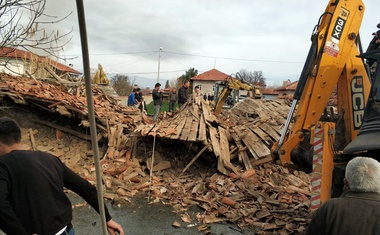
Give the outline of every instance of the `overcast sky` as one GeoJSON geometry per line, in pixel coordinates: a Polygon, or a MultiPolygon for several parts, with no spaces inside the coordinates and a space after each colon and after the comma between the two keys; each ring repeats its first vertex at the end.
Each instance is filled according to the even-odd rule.
{"type": "MultiPolygon", "coordinates": [[[[297,81],[301,71],[311,43],[310,38],[313,29],[329,1],[293,0],[186,0],[113,0],[109,1],[99,0],[84,0],[91,67],[96,67],[99,62],[109,72],[157,79],[158,69],[159,47],[163,48],[160,61],[160,82],[176,78],[193,66],[200,73],[215,68],[227,74],[233,74],[243,69],[250,71],[262,71],[269,85],[279,85],[285,80],[297,81]]],[[[47,12],[52,15],[62,16],[72,12],[74,13],[56,27],[63,33],[73,28],[72,39],[60,56],[77,58],[63,63],[73,64],[75,69],[83,71],[78,21],[75,1],[48,0],[47,5],[47,12]]],[[[364,48],[367,48],[373,32],[377,31],[376,25],[380,22],[378,0],[365,1],[366,10],[360,32],[364,48]]]]}

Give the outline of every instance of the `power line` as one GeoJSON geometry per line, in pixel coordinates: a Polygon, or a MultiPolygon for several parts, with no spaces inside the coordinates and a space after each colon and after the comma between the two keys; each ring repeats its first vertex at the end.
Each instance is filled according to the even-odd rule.
{"type": "MultiPolygon", "coordinates": [[[[133,73],[129,72],[124,72],[120,74],[123,74],[137,75],[140,74],[157,74],[157,71],[153,71],[155,72],[131,72],[133,73]]],[[[160,70],[160,73],[166,73],[181,72],[185,72],[185,70],[174,70],[172,71],[163,71],[161,72],[160,70]]]]}
{"type": "MultiPolygon", "coordinates": [[[[259,62],[266,63],[277,63],[294,64],[305,63],[303,62],[291,61],[271,60],[251,59],[240,58],[224,57],[217,56],[203,55],[185,53],[166,51],[163,50],[162,53],[172,54],[177,55],[188,56],[205,58],[220,59],[228,60],[243,61],[259,62]]],[[[95,53],[89,55],[91,56],[97,56],[118,55],[122,55],[141,54],[156,53],[160,52],[157,49],[156,51],[152,51],[134,52],[111,53],[95,53]]],[[[80,55],[66,55],[69,56],[82,56],[80,55]]]]}
{"type": "Polygon", "coordinates": [[[180,53],[176,52],[162,51],[165,53],[172,54],[189,56],[198,57],[208,58],[217,59],[233,60],[242,61],[249,61],[260,62],[277,63],[304,63],[304,62],[286,61],[263,60],[253,59],[243,59],[239,58],[221,57],[216,56],[198,55],[194,54],[180,53]]]}

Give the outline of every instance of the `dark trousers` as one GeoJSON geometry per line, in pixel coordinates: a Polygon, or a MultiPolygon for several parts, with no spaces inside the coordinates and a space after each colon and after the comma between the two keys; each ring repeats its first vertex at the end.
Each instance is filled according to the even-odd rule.
{"type": "Polygon", "coordinates": [[[169,112],[174,111],[176,111],[174,109],[175,105],[175,101],[170,101],[169,104],[169,112]]]}

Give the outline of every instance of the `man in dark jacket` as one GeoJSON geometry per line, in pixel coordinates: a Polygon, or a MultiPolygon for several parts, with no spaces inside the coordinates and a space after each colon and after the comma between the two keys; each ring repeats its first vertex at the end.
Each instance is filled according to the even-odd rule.
{"type": "Polygon", "coordinates": [[[169,102],[169,112],[171,112],[175,111],[175,104],[177,101],[177,97],[176,88],[172,88],[172,89],[169,93],[169,98],[168,96],[169,102]]]}
{"type": "Polygon", "coordinates": [[[185,81],[182,87],[179,88],[178,93],[178,104],[179,108],[184,104],[187,102],[188,98],[188,89],[190,85],[190,82],[189,81],[185,81]]]}
{"type": "Polygon", "coordinates": [[[154,115],[153,120],[156,121],[160,112],[162,103],[162,94],[163,96],[161,89],[160,90],[161,84],[156,82],[155,87],[152,92],[152,96],[154,104],[154,115]]]}
{"type": "Polygon", "coordinates": [[[141,99],[138,107],[140,110],[142,112],[146,114],[147,113],[147,109],[145,100],[144,96],[141,96],[141,99]]]}
{"type": "Polygon", "coordinates": [[[346,167],[345,180],[344,178],[345,188],[349,190],[344,192],[341,197],[331,199],[322,204],[320,208],[316,211],[308,228],[305,234],[310,235],[342,234],[347,235],[374,235],[379,234],[380,228],[379,217],[380,219],[380,163],[371,158],[361,157],[356,157],[349,162],[346,167]]]}
{"type": "MultiPolygon", "coordinates": [[[[99,212],[97,193],[96,188],[87,181],[76,174],[63,164],[59,158],[48,153],[38,151],[24,150],[21,141],[21,131],[19,126],[14,120],[4,117],[0,117],[0,229],[7,234],[27,235],[34,234],[42,235],[63,234],[74,235],[74,229],[71,224],[72,216],[72,204],[62,189],[65,187],[77,193],[89,203],[95,210],[99,212]]],[[[117,232],[121,235],[125,235],[120,225],[113,221],[105,206],[107,228],[111,235],[117,232]]]]}

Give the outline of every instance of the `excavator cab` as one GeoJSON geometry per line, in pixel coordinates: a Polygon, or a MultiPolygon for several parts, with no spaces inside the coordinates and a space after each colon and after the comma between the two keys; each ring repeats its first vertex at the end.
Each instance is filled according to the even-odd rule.
{"type": "MultiPolygon", "coordinates": [[[[364,113],[363,122],[361,127],[356,138],[343,149],[343,154],[351,154],[369,156],[373,158],[380,159],[380,92],[380,66],[375,66],[375,71],[372,75],[371,80],[371,87],[366,107],[364,113]]],[[[380,48],[362,54],[359,56],[365,59],[373,61],[378,65],[380,62],[380,48]]]]}

